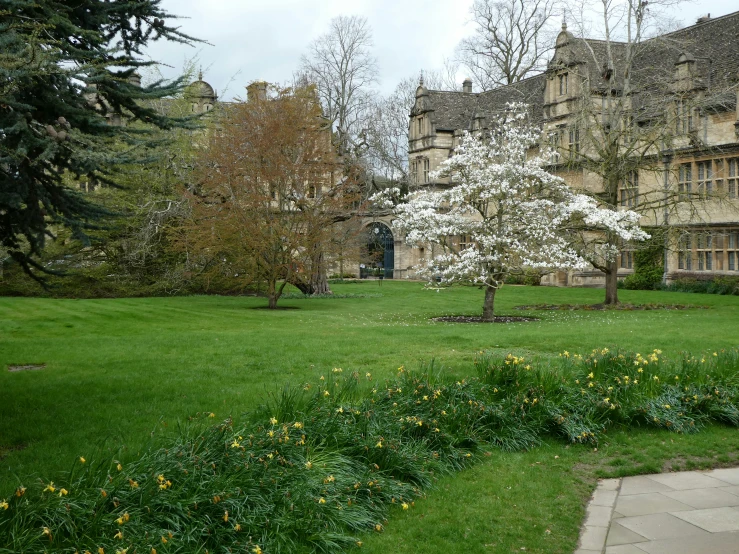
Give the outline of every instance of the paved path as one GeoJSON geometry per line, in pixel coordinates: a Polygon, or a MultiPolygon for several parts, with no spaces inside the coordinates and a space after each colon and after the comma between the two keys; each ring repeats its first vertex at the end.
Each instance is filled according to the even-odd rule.
{"type": "Polygon", "coordinates": [[[601,480],[587,508],[587,516],[581,532],[579,547],[576,554],[739,554],[739,468],[704,471],[692,471],[601,480]]]}

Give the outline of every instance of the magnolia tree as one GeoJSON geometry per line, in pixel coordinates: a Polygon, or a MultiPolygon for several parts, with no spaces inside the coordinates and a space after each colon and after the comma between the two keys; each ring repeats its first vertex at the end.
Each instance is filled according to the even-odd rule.
{"type": "MultiPolygon", "coordinates": [[[[413,194],[395,207],[395,228],[405,234],[408,245],[426,247],[433,254],[415,269],[429,280],[429,286],[473,285],[485,289],[482,321],[493,321],[495,294],[509,274],[526,270],[585,269],[588,265],[582,241],[577,240],[583,228],[617,237],[625,241],[640,241],[649,237],[639,226],[639,215],[631,211],[613,211],[599,207],[592,197],[573,193],[562,179],[547,172],[544,168],[551,156],[550,152],[531,153],[541,135],[541,131],[528,123],[526,106],[511,104],[505,114],[492,122],[491,131],[465,134],[453,156],[442,163],[441,168],[432,174],[432,180],[449,178],[451,184],[436,190],[423,190],[413,194]]],[[[615,257],[616,252],[605,243],[600,254],[605,257],[615,257]]]]}

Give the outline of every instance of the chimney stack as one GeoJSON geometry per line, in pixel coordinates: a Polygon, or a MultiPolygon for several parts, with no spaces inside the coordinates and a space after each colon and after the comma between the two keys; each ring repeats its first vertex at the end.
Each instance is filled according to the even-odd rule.
{"type": "Polygon", "coordinates": [[[246,87],[247,89],[247,101],[249,102],[266,100],[267,96],[267,83],[263,81],[255,81],[246,87]]]}
{"type": "Polygon", "coordinates": [[[465,93],[472,93],[472,81],[468,76],[463,82],[463,86],[462,91],[465,93]]]}
{"type": "Polygon", "coordinates": [[[710,14],[709,12],[707,15],[702,16],[697,19],[696,24],[699,24],[704,23],[710,20],[711,19],[710,14]]]}

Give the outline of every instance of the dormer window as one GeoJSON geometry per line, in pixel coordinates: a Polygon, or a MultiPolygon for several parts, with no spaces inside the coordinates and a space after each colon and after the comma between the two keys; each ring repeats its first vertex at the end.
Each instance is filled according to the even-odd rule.
{"type": "Polygon", "coordinates": [[[569,74],[565,73],[558,76],[559,82],[559,95],[562,96],[566,95],[568,92],[568,75],[569,74]]]}

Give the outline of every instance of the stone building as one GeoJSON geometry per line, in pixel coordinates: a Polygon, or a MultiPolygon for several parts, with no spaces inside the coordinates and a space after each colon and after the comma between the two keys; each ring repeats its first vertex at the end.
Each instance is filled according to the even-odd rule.
{"type": "MultiPolygon", "coordinates": [[[[703,17],[694,25],[641,43],[637,54],[626,43],[610,42],[577,38],[563,26],[547,71],[514,84],[475,94],[470,79],[465,81],[461,91],[429,91],[421,80],[409,121],[409,167],[413,182],[419,186],[445,186],[431,178],[431,173],[453,152],[463,132],[485,129],[492,116],[503,112],[508,102],[528,103],[532,119],[543,129],[541,144],[548,143],[561,153],[553,159],[550,170],[562,176],[574,188],[598,192],[604,190],[604,180],[583,161],[597,150],[597,120],[608,102],[621,102],[623,118],[623,142],[629,141],[628,128],[644,135],[660,121],[660,138],[633,160],[633,169],[614,189],[611,204],[641,211],[643,226],[668,226],[672,231],[666,241],[665,276],[667,280],[685,276],[739,275],[739,101],[739,12],[716,18],[703,17]],[[612,75],[620,70],[618,63],[633,54],[628,78],[612,75]],[[655,202],[662,195],[669,201],[655,202]]],[[[434,253],[404,246],[401,236],[394,239],[394,277],[412,276],[412,265],[434,253]]],[[[604,281],[603,273],[598,270],[547,275],[542,282],[555,285],[600,286],[604,281]]],[[[619,278],[633,272],[633,253],[629,245],[623,245],[619,257],[619,278]]]]}

